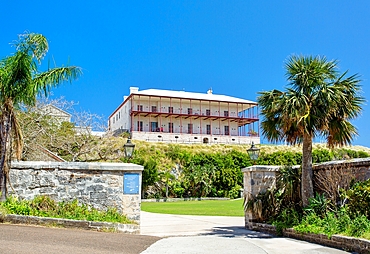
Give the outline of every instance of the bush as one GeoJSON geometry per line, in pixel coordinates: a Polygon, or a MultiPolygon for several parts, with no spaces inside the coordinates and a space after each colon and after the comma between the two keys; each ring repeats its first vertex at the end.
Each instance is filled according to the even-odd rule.
{"type": "Polygon", "coordinates": [[[367,232],[368,234],[370,230],[370,221],[363,215],[361,215],[352,220],[351,221],[348,225],[348,227],[345,233],[351,236],[358,237],[362,236],[362,235],[367,232]]]}
{"type": "Polygon", "coordinates": [[[366,181],[362,182],[358,182],[352,185],[352,187],[348,190],[343,193],[344,198],[347,199],[347,206],[349,214],[354,218],[355,217],[363,215],[370,219],[370,213],[369,209],[370,205],[370,178],[366,181]]]}
{"type": "Polygon", "coordinates": [[[331,202],[323,195],[325,194],[319,195],[321,194],[316,193],[316,195],[314,198],[310,198],[309,201],[309,205],[303,209],[307,213],[314,213],[319,216],[322,217],[326,214],[329,208],[331,202]]]}
{"type": "Polygon", "coordinates": [[[236,185],[229,191],[228,196],[231,199],[235,199],[240,197],[240,192],[241,186],[237,185],[236,185]]]}
{"type": "Polygon", "coordinates": [[[320,163],[330,161],[334,159],[334,157],[333,152],[326,149],[316,149],[312,151],[312,162],[315,163],[320,163]]]}
{"type": "Polygon", "coordinates": [[[277,235],[281,236],[282,234],[283,229],[290,228],[294,226],[299,224],[301,219],[301,215],[293,208],[284,208],[281,213],[276,217],[278,218],[271,223],[276,226],[277,234],[277,235]]]}
{"type": "Polygon", "coordinates": [[[304,216],[300,224],[293,228],[298,232],[303,233],[326,234],[330,238],[334,234],[342,234],[354,237],[360,237],[370,233],[370,222],[364,215],[353,218],[352,220],[345,209],[342,209],[336,213],[332,212],[328,212],[322,217],[313,212],[310,213],[304,216]]]}
{"type": "Polygon", "coordinates": [[[271,153],[269,154],[261,153],[260,157],[258,160],[258,164],[263,165],[285,165],[289,166],[298,165],[302,163],[302,154],[300,153],[294,153],[289,151],[285,152],[279,151],[277,152],[271,153]]]}

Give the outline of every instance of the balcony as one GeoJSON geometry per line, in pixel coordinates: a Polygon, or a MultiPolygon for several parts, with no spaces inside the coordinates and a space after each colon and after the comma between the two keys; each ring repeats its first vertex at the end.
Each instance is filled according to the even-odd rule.
{"type": "Polygon", "coordinates": [[[206,111],[202,112],[193,112],[194,110],[190,111],[187,109],[185,114],[180,110],[176,110],[174,109],[170,112],[160,111],[156,109],[151,111],[135,110],[130,110],[130,115],[134,117],[138,116],[143,117],[150,117],[175,118],[175,119],[179,118],[197,120],[197,119],[215,121],[217,120],[222,122],[223,121],[237,122],[239,126],[243,126],[255,122],[259,120],[257,116],[239,116],[235,114],[222,114],[217,114],[213,112],[206,111]]]}

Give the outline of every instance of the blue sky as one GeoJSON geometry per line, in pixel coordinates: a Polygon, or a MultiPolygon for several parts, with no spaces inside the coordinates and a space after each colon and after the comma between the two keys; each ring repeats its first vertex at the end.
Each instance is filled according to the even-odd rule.
{"type": "MultiPolygon", "coordinates": [[[[290,55],[320,55],[339,60],[340,71],[349,70],[350,74],[358,73],[361,75],[364,97],[369,100],[370,56],[370,1],[336,1],[332,0],[322,1],[231,1],[208,0],[188,1],[99,1],[95,0],[85,1],[76,0],[70,1],[18,0],[20,1],[3,1],[0,13],[0,59],[9,55],[15,50],[8,44],[16,39],[18,34],[27,31],[41,33],[48,37],[50,49],[45,61],[58,66],[67,65],[77,65],[83,68],[84,75],[71,84],[67,83],[53,90],[54,97],[64,96],[66,100],[79,102],[78,109],[108,117],[122,101],[124,95],[128,95],[130,86],[138,86],[140,90],[151,88],[206,92],[211,86],[214,92],[256,101],[258,91],[284,88],[286,84],[284,65],[290,55]]],[[[365,105],[362,114],[354,123],[359,130],[359,135],[353,143],[370,147],[370,105],[365,105]]]]}

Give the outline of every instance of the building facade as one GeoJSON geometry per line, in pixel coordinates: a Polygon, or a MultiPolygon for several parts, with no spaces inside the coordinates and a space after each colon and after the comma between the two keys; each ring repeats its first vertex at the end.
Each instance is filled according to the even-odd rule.
{"type": "Polygon", "coordinates": [[[260,143],[258,119],[258,106],[256,102],[228,96],[213,94],[211,89],[206,93],[195,93],[191,92],[151,89],[139,91],[138,87],[130,87],[130,96],[125,96],[122,104],[109,116],[109,130],[114,133],[118,133],[126,131],[131,134],[132,139],[158,142],[199,143],[243,144],[260,143]]]}

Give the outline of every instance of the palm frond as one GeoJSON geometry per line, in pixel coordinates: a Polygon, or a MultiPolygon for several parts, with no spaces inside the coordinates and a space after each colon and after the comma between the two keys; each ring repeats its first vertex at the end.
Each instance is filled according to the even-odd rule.
{"type": "Polygon", "coordinates": [[[69,67],[61,67],[52,69],[42,73],[36,75],[33,79],[33,91],[37,96],[37,93],[42,92],[46,95],[49,93],[50,89],[66,81],[72,82],[71,81],[78,78],[82,73],[81,68],[75,66],[71,66],[69,67]]]}

